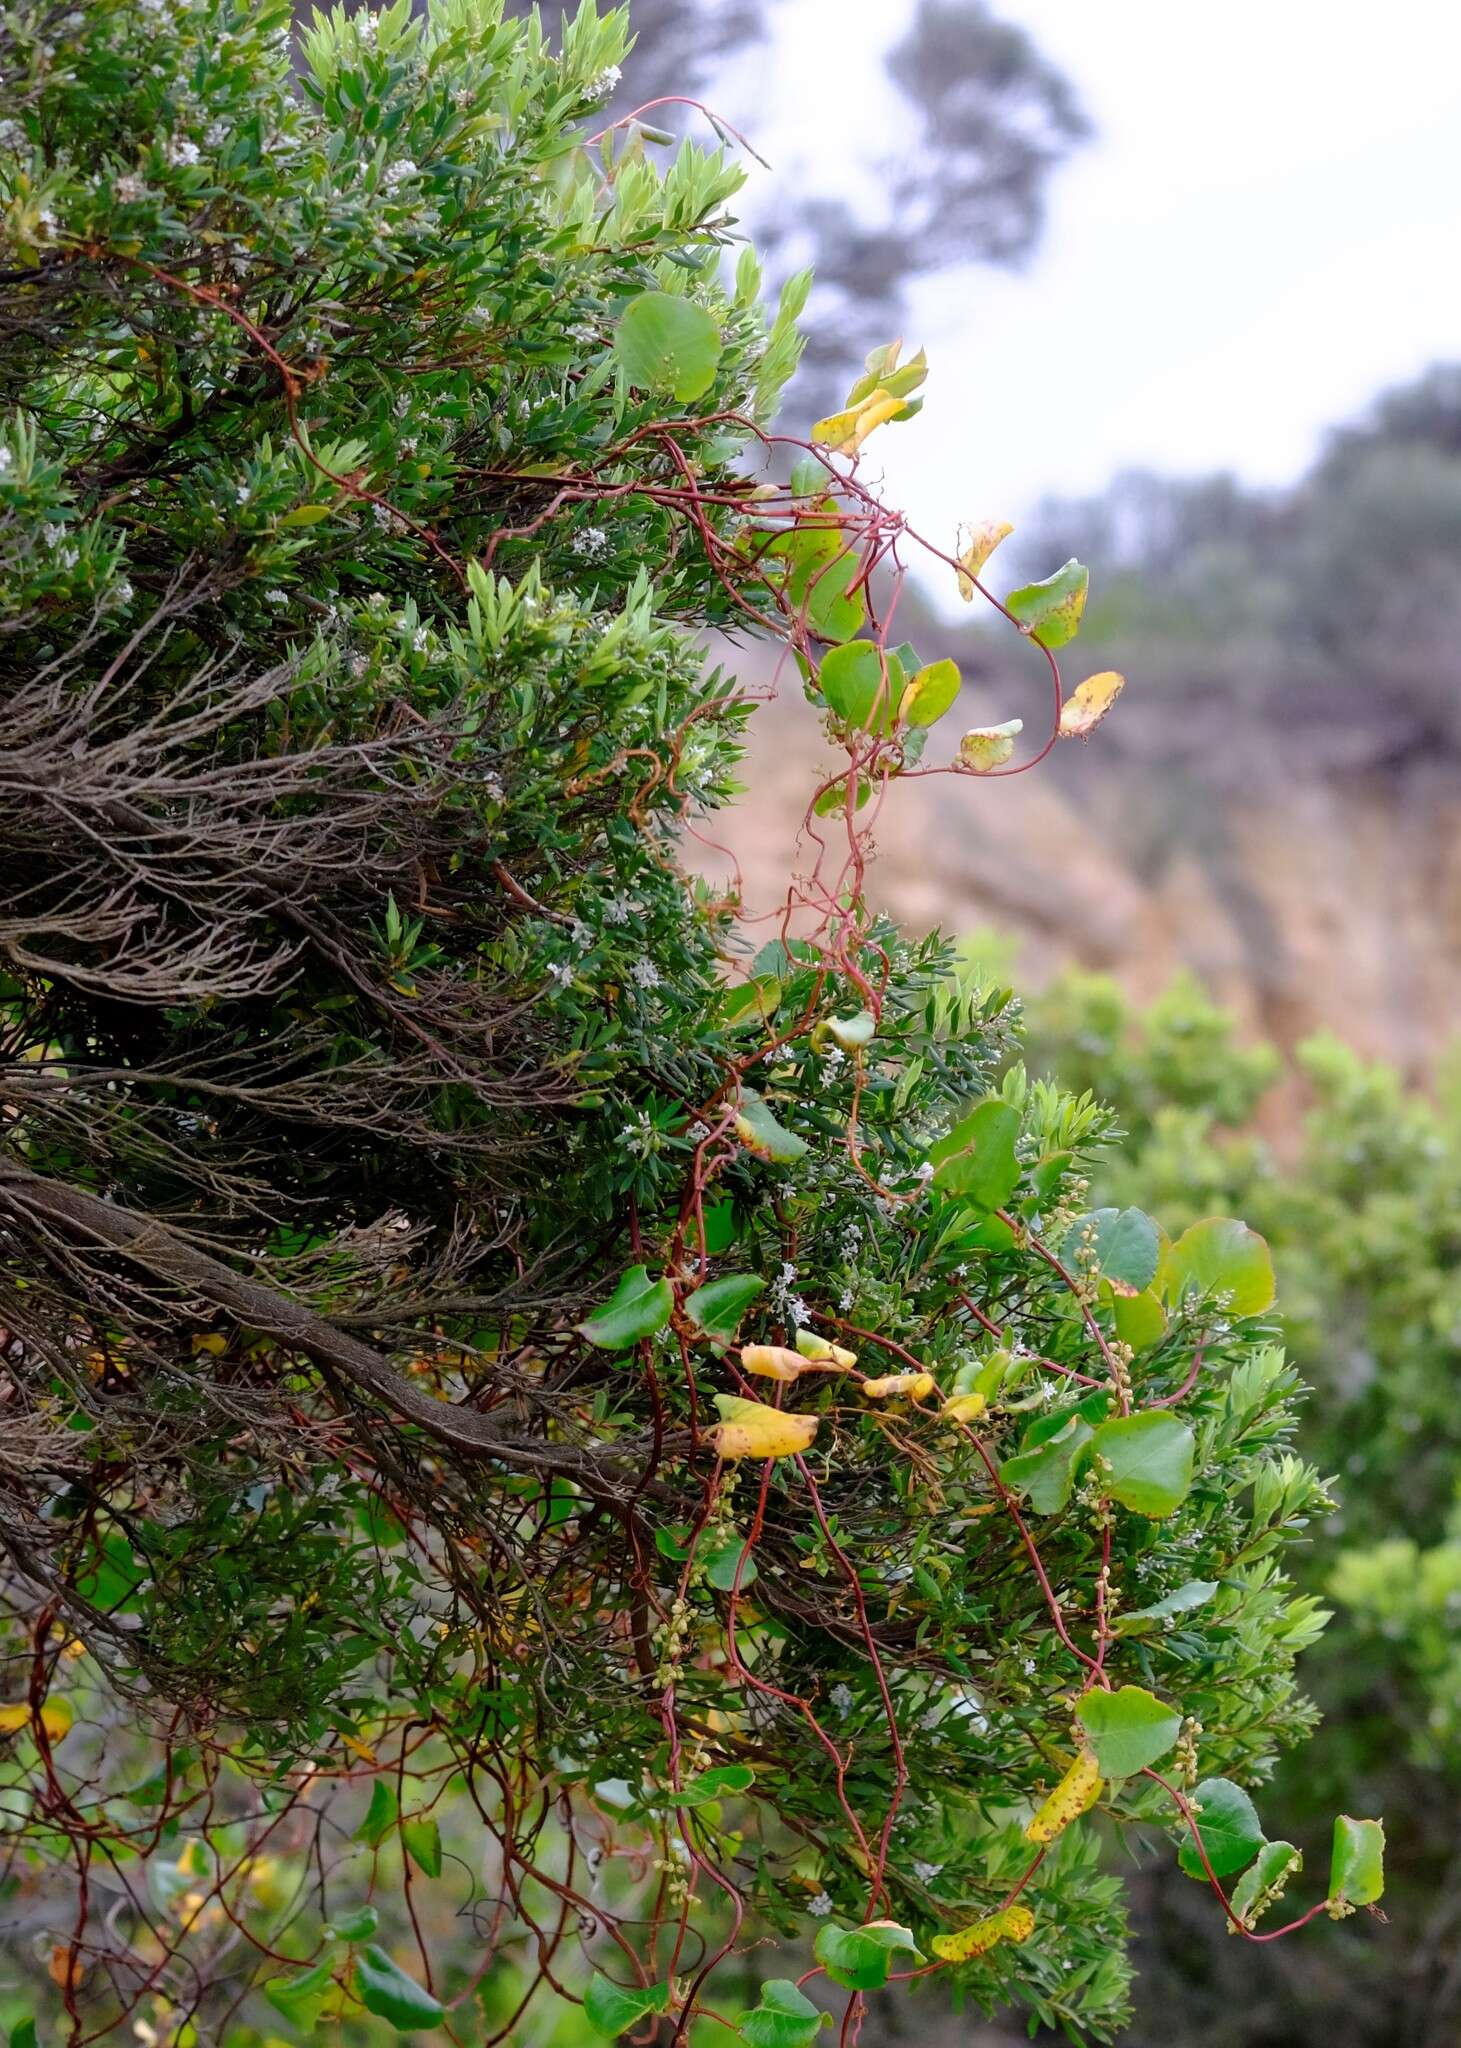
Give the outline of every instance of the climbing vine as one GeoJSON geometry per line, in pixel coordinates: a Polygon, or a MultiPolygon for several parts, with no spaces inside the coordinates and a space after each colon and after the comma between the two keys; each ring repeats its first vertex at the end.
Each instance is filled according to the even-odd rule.
{"type": "Polygon", "coordinates": [[[10,2036],[248,2044],[333,2023],[504,2042],[556,2000],[552,2039],[739,2036],[755,2048],[857,2039],[870,1992],[939,1987],[1101,2040],[1121,2024],[1127,1983],[1121,1892],[1098,1854],[1111,1827],[1212,1888],[1233,1932],[1259,1943],[1380,1898],[1380,1824],[1340,1817],[1324,1896],[1282,1918],[1299,1848],[1267,1838],[1250,1793],[1310,1719],[1292,1664],[1324,1619],[1283,1577],[1282,1552],[1327,1501],[1288,1443],[1298,1385],[1276,1342],[1268,1249],[1238,1221],[1206,1218],[1172,1240],[1140,1210],[1089,1209],[1084,1164],[1111,1117],[1011,1066],[1013,1002],[873,911],[865,887],[878,815],[934,776],[1018,774],[1100,724],[1123,679],[1062,680],[1087,590],[1079,563],[997,598],[992,523],[939,548],[882,501],[864,444],[916,413],[927,366],[892,343],[805,438],[771,431],[808,282],[793,278],[768,320],[755,256],[724,266],[740,169],[634,116],[596,127],[628,51],[625,14],[584,4],[556,41],[487,0],[317,16],[295,42],[281,5],[83,3],[0,13],[0,62],[15,110],[0,128],[0,661],[4,1126],[0,1160],[4,1751],[0,1873],[27,1987],[10,2036]],[[681,861],[731,799],[752,695],[705,662],[701,629],[769,637],[836,759],[807,798],[800,869],[775,905],[692,881],[681,861]],[[919,561],[1029,642],[1034,711],[942,740],[963,678],[897,636],[900,590],[919,561]]]}

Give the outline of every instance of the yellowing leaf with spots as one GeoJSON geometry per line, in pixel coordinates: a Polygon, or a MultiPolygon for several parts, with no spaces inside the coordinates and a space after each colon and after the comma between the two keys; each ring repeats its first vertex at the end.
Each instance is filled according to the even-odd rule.
{"type": "Polygon", "coordinates": [[[740,1350],[740,1363],[747,1373],[781,1382],[793,1382],[808,1369],[808,1363],[796,1352],[780,1346],[758,1345],[743,1345],[740,1350]]]}
{"type": "Polygon", "coordinates": [[[934,1378],[925,1371],[891,1374],[863,1382],[862,1391],[866,1396],[876,1399],[898,1396],[913,1399],[924,1399],[935,1390],[934,1378]]]}
{"type": "Polygon", "coordinates": [[[976,525],[961,527],[959,537],[962,544],[958,558],[961,568],[958,580],[959,593],[965,602],[972,602],[976,594],[974,582],[996,549],[1014,530],[1011,522],[989,521],[976,525]]]}
{"type": "Polygon", "coordinates": [[[1023,720],[1016,718],[997,724],[967,731],[961,741],[957,768],[977,774],[986,774],[1008,762],[1013,753],[1015,739],[1023,729],[1023,720]]]}
{"type": "Polygon", "coordinates": [[[1015,1904],[954,1933],[936,1936],[929,1942],[932,1952],[946,1962],[961,1962],[985,1953],[1002,1941],[1022,1943],[1029,1938],[1035,1925],[1033,1912],[1026,1906],[1015,1904]]]}
{"type": "Polygon", "coordinates": [[[714,1398],[722,1420],[710,1433],[720,1458],[730,1460],[748,1457],[771,1459],[798,1454],[810,1447],[818,1427],[817,1418],[784,1412],[764,1404],[734,1396],[718,1395],[714,1398]]]}
{"type": "Polygon", "coordinates": [[[1036,1844],[1048,1844],[1072,1822],[1088,1811],[1100,1796],[1102,1783],[1096,1756],[1091,1749],[1082,1749],[1075,1761],[1024,1829],[1026,1840],[1036,1844]]]}
{"type": "MultiPolygon", "coordinates": [[[[53,1743],[62,1739],[70,1730],[74,1722],[74,1711],[69,1702],[62,1699],[45,1701],[40,1710],[41,1725],[48,1740],[53,1743]]],[[[0,1734],[16,1733],[32,1727],[32,1715],[28,1702],[0,1707],[0,1734]]]]}
{"type": "Polygon", "coordinates": [[[1125,687],[1125,677],[1116,671],[1104,671],[1090,677],[1080,683],[1063,705],[1058,729],[1060,737],[1087,737],[1105,717],[1125,687]]]}

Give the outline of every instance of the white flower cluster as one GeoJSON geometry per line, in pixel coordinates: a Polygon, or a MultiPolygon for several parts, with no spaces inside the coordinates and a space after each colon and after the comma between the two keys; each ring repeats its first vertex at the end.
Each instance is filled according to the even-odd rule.
{"type": "Polygon", "coordinates": [[[587,89],[587,96],[592,102],[599,104],[608,100],[618,88],[622,78],[622,71],[618,65],[609,65],[591,82],[587,89]]]}
{"type": "Polygon", "coordinates": [[[417,163],[408,158],[404,158],[387,165],[380,180],[382,190],[389,194],[398,190],[401,185],[419,176],[417,163]]]}
{"type": "Polygon", "coordinates": [[[612,552],[608,534],[598,526],[587,526],[576,531],[570,542],[571,551],[585,560],[601,560],[612,552]]]}

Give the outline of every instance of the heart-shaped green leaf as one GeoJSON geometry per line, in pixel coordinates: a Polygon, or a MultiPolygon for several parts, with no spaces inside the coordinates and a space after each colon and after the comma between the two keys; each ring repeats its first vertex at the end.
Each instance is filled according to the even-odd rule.
{"type": "Polygon", "coordinates": [[[1120,1295],[1135,1296],[1150,1288],[1156,1275],[1160,1252],[1160,1236],[1156,1225],[1150,1217],[1138,1209],[1100,1208],[1077,1219],[1065,1236],[1061,1250],[1065,1262],[1098,1272],[1120,1295]]]}
{"type": "Polygon", "coordinates": [[[1191,1488],[1195,1444],[1191,1429],[1172,1415],[1149,1410],[1130,1416],[1113,1418],[1102,1424],[1092,1443],[1093,1455],[1104,1462],[1103,1482],[1106,1494],[1134,1512],[1157,1520],[1174,1513],[1191,1488]]]}
{"type": "Polygon", "coordinates": [[[905,1953],[916,1960],[922,1959],[909,1929],[889,1921],[878,1921],[851,1930],[832,1925],[821,1928],[815,1941],[815,1955],[832,1981],[846,1988],[864,1990],[878,1987],[886,1983],[894,1958],[905,1953]]]}
{"type": "Polygon", "coordinates": [[[685,298],[661,291],[649,291],[631,300],[620,318],[615,332],[614,353],[630,383],[645,390],[670,392],[678,402],[699,398],[712,384],[723,351],[720,331],[709,311],[685,298]]]}
{"type": "Polygon", "coordinates": [[[1019,1180],[1020,1170],[1015,1149],[1021,1126],[1019,1111],[1001,1100],[991,1099],[978,1107],[930,1150],[929,1157],[935,1168],[932,1184],[941,1191],[984,1210],[998,1210],[1008,1202],[1019,1180]]]}
{"type": "Polygon", "coordinates": [[[1272,1306],[1277,1292],[1271,1255],[1266,1241],[1241,1222],[1230,1218],[1207,1218],[1191,1226],[1169,1249],[1162,1265],[1163,1285],[1169,1301],[1180,1302],[1187,1293],[1222,1296],[1235,1315],[1243,1316],[1259,1315],[1272,1306]]]}
{"type": "Polygon", "coordinates": [[[420,1818],[402,1822],[400,1831],[403,1844],[410,1857],[427,1876],[434,1878],[441,1876],[442,1857],[439,1827],[434,1818],[420,1818]]]}
{"type": "Polygon", "coordinates": [[[734,1339],[740,1320],[749,1306],[763,1290],[765,1283],[758,1275],[732,1274],[714,1280],[695,1290],[685,1301],[686,1313],[708,1339],[727,1345],[734,1339]]]}
{"type": "MultiPolygon", "coordinates": [[[[1250,1863],[1266,1839],[1253,1802],[1245,1790],[1224,1777],[1203,1780],[1192,1795],[1202,1847],[1214,1874],[1220,1878],[1236,1873],[1250,1863]]],[[[1201,1858],[1189,1834],[1179,1850],[1179,1864],[1187,1875],[1205,1880],[1206,1875],[1201,1858]]]]}
{"type": "Polygon", "coordinates": [[[1076,1710],[1093,1748],[1103,1777],[1127,1778],[1157,1762],[1172,1750],[1181,1731],[1182,1714],[1142,1688],[1127,1685],[1114,1692],[1095,1690],[1084,1695],[1076,1710]]]}
{"type": "Polygon", "coordinates": [[[1014,590],[1005,599],[1006,608],[1029,635],[1046,648],[1055,650],[1069,642],[1079,630],[1088,592],[1088,570],[1073,557],[1049,578],[1014,590]]]}
{"type": "Polygon", "coordinates": [[[742,2038],[752,2048],[811,2048],[822,2028],[832,2024],[832,2016],[819,2011],[791,1980],[773,1979],[761,1984],[758,2005],[753,2009],[740,2013],[735,2024],[742,2038]]]}
{"type": "Polygon", "coordinates": [[[596,1974],[589,1983],[584,1999],[584,2016],[594,2031],[611,2039],[616,2039],[633,2028],[648,2014],[666,2012],[671,1991],[667,1981],[646,1987],[623,1988],[596,1974]]]}

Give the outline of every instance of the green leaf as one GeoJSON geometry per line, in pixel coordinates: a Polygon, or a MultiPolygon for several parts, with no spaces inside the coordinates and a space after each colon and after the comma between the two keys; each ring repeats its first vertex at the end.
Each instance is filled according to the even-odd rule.
{"type": "Polygon", "coordinates": [[[1230,1898],[1231,1910],[1250,1928],[1281,1892],[1289,1877],[1302,1870],[1303,1856],[1291,1843],[1279,1841],[1265,1843],[1254,1862],[1239,1878],[1230,1898]]]}
{"type": "Polygon", "coordinates": [[[1128,1685],[1114,1692],[1094,1691],[1085,1694],[1075,1710],[1088,1736],[1104,1778],[1127,1778],[1148,1767],[1170,1752],[1181,1732],[1182,1714],[1144,1689],[1128,1685]]]}
{"type": "Polygon", "coordinates": [[[1180,1614],[1192,1611],[1206,1604],[1217,1590],[1217,1583],[1197,1580],[1182,1585],[1148,1606],[1119,1614],[1114,1624],[1117,1634],[1141,1634],[1180,1614]]]}
{"type": "Polygon", "coordinates": [[[615,332],[614,353],[630,383],[644,390],[670,392],[677,401],[691,401],[701,396],[712,385],[722,352],[721,332],[708,310],[676,294],[650,290],[629,301],[615,332]]]}
{"type": "Polygon", "coordinates": [[[1088,587],[1088,570],[1073,558],[1049,578],[1012,591],[1005,599],[1006,608],[1029,635],[1046,648],[1055,650],[1072,640],[1078,631],[1086,603],[1088,587]]]}
{"type": "Polygon", "coordinates": [[[405,1849],[415,1863],[428,1877],[437,1878],[441,1875],[442,1857],[439,1826],[435,1818],[422,1818],[402,1822],[400,1832],[405,1849]]]}
{"type": "Polygon", "coordinates": [[[899,719],[904,724],[920,728],[929,728],[951,708],[962,686],[959,666],[952,659],[944,658],[922,667],[911,676],[899,708],[899,719]]]}
{"type": "Polygon", "coordinates": [[[614,2040],[627,2032],[648,2014],[666,2012],[670,1997],[670,1987],[667,1981],[646,1987],[622,1988],[596,1973],[587,1987],[584,2000],[584,2015],[593,2030],[614,2040]]]}
{"type": "Polygon", "coordinates": [[[599,1349],[622,1351],[661,1330],[669,1321],[673,1307],[673,1294],[669,1281],[663,1278],[651,1281],[644,1265],[633,1266],[623,1275],[610,1299],[577,1327],[578,1332],[599,1349]]]}
{"type": "MultiPolygon", "coordinates": [[[[9,2032],[9,2048],[37,2048],[36,2022],[32,2016],[19,2021],[9,2032]]],[[[796,2048],[796,2044],[788,2042],[784,2048],[796,2048]]],[[[780,2048],[780,2044],[767,2044],[767,2048],[780,2048]]]]}
{"type": "Polygon", "coordinates": [[[862,566],[860,555],[841,528],[836,500],[824,496],[812,510],[814,519],[799,525],[796,531],[775,541],[767,552],[770,560],[783,559],[789,564],[785,595],[794,615],[804,615],[812,631],[823,639],[839,643],[849,641],[861,628],[866,618],[866,601],[861,587],[854,591],[851,586],[860,581],[862,566]]]}
{"type": "Polygon", "coordinates": [[[264,1996],[283,2017],[306,2033],[313,2030],[324,2002],[334,1984],[332,1958],[328,1955],[310,1969],[294,1975],[273,1979],[262,1986],[264,1996]]]}
{"type": "Polygon", "coordinates": [[[724,1344],[730,1343],[746,1310],[764,1288],[764,1279],[752,1274],[731,1274],[714,1280],[695,1290],[685,1301],[686,1313],[709,1339],[724,1344]]]}
{"type": "Polygon", "coordinates": [[[367,1939],[378,1931],[379,1917],[377,1910],[371,1905],[364,1905],[333,1921],[326,1931],[328,1936],[351,1942],[367,1939]]]}
{"type": "Polygon", "coordinates": [[[1238,1220],[1214,1217],[1195,1223],[1170,1247],[1163,1262],[1163,1278],[1167,1299],[1176,1302],[1193,1290],[1205,1296],[1219,1292],[1228,1297],[1233,1314],[1243,1316],[1259,1315],[1272,1306],[1277,1295],[1273,1265],[1267,1241],[1238,1220]]]}
{"type": "Polygon", "coordinates": [[[773,1979],[761,1984],[757,2008],[741,2012],[734,2024],[750,2048],[810,2048],[822,2027],[832,2025],[832,2016],[819,2011],[791,1980],[773,1979]]]}
{"type": "Polygon", "coordinates": [[[1098,1428],[1092,1446],[1093,1455],[1104,1461],[1103,1486],[1108,1495],[1133,1512],[1152,1518],[1162,1518],[1175,1512],[1190,1491],[1195,1444],[1191,1429],[1172,1415],[1149,1410],[1131,1416],[1112,1418],[1098,1428]]]}
{"type": "MultiPolygon", "coordinates": [[[[1246,1791],[1228,1779],[1218,1777],[1201,1781],[1192,1797],[1195,1805],[1201,1809],[1197,1816],[1199,1837],[1214,1874],[1220,1878],[1233,1874],[1247,1866],[1266,1840],[1254,1805],[1246,1791]]],[[[1206,1873],[1190,1834],[1179,1849],[1179,1865],[1189,1876],[1205,1880],[1206,1873]]]]}
{"type": "Polygon", "coordinates": [[[371,1796],[366,1814],[353,1839],[364,1841],[373,1847],[378,1845],[396,1824],[399,1807],[395,1789],[386,1779],[378,1777],[373,1781],[371,1796]]]}
{"type": "Polygon", "coordinates": [[[850,727],[887,734],[893,731],[904,686],[903,670],[895,655],[882,656],[877,645],[868,641],[853,641],[831,648],[823,658],[817,676],[826,703],[835,716],[850,727]]]}
{"type": "Polygon", "coordinates": [[[1090,1424],[1077,1414],[1069,1416],[1055,1433],[1004,1461],[1000,1469],[1001,1482],[1008,1488],[1025,1494],[1036,1513],[1055,1514],[1065,1506],[1072,1490],[1077,1462],[1094,1435],[1090,1424]]]}
{"type": "MultiPolygon", "coordinates": [[[[847,778],[845,774],[820,793],[815,800],[813,810],[816,816],[823,817],[844,813],[847,800],[847,778]]],[[[860,810],[866,803],[871,793],[871,783],[866,776],[858,775],[853,805],[854,812],[860,810]]]]}
{"type": "Polygon", "coordinates": [[[772,1162],[785,1163],[797,1161],[806,1156],[808,1149],[806,1142],[782,1126],[755,1090],[743,1086],[740,1105],[735,1121],[735,1128],[743,1144],[757,1156],[772,1162]]]}
{"type": "Polygon", "coordinates": [[[754,1769],[749,1765],[733,1764],[713,1767],[696,1775],[676,1792],[670,1795],[667,1803],[688,1807],[694,1807],[747,1791],[754,1782],[754,1769]]]}
{"type": "Polygon", "coordinates": [[[759,1574],[755,1560],[749,1553],[749,1547],[738,1538],[716,1551],[706,1561],[706,1576],[708,1583],[717,1590],[730,1591],[736,1587],[739,1571],[739,1586],[743,1590],[755,1582],[759,1574]]]}
{"type": "Polygon", "coordinates": [[[1167,1328],[1167,1316],[1156,1294],[1150,1288],[1132,1296],[1118,1293],[1107,1283],[1103,1283],[1101,1293],[1103,1303],[1111,1310],[1117,1336],[1135,1351],[1148,1349],[1160,1341],[1167,1328]]]}
{"type": "Polygon", "coordinates": [[[735,1239],[736,1233],[733,1202],[728,1198],[720,1201],[704,1204],[701,1218],[704,1234],[704,1247],[707,1256],[716,1256],[725,1251],[735,1239]]]}
{"type": "Polygon", "coordinates": [[[831,1980],[845,1988],[867,1990],[885,1984],[895,1956],[906,1953],[916,1960],[922,1959],[909,1929],[888,1921],[876,1921],[852,1930],[830,1925],[824,1926],[816,1937],[814,1953],[831,1980]]]}
{"type": "Polygon", "coordinates": [[[1343,1915],[1332,1910],[1337,1907],[1346,1910],[1373,1904],[1384,1894],[1383,1864],[1385,1841],[1382,1821],[1371,1819],[1356,1819],[1341,1814],[1335,1820],[1328,1902],[1333,1918],[1343,1915]]]}
{"type": "Polygon", "coordinates": [[[1019,1181],[1020,1170],[1015,1149],[1021,1126],[1020,1112],[1000,1099],[985,1101],[930,1150],[929,1158],[935,1167],[933,1186],[988,1212],[1004,1207],[1019,1181]]]}
{"type": "Polygon", "coordinates": [[[439,2001],[402,1970],[383,1949],[371,1944],[357,1957],[355,1971],[357,1992],[366,2010],[385,2019],[401,2033],[433,2029],[445,2019],[445,2009],[439,2001]]]}
{"type": "Polygon", "coordinates": [[[781,990],[779,981],[773,977],[758,977],[729,989],[723,999],[722,1022],[727,1030],[738,1031],[753,1025],[765,1025],[770,1022],[780,1002],[781,990]]]}
{"type": "Polygon", "coordinates": [[[1156,1224],[1143,1212],[1132,1207],[1121,1211],[1108,1207],[1089,1212],[1076,1220],[1063,1240],[1062,1256],[1068,1264],[1078,1262],[1083,1272],[1089,1262],[1120,1296],[1136,1296],[1149,1289],[1156,1275],[1160,1253],[1160,1238],[1156,1224]]]}
{"type": "Polygon", "coordinates": [[[876,1030],[876,1021],[871,1012],[865,1010],[848,1017],[834,1017],[825,1020],[822,1029],[843,1052],[853,1052],[861,1049],[871,1042],[876,1030]]]}

